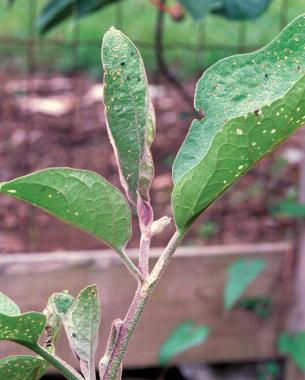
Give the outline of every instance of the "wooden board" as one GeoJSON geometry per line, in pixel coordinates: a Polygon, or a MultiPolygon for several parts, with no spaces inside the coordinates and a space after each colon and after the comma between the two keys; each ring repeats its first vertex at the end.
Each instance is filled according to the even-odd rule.
{"type": "MultiPolygon", "coordinates": [[[[205,344],[176,357],[175,362],[222,362],[265,359],[277,356],[275,345],[275,337],[280,330],[283,320],[283,304],[286,285],[282,274],[286,254],[291,249],[288,243],[240,246],[225,246],[202,248],[182,248],[178,251],[156,290],[132,340],[125,361],[125,366],[132,367],[153,366],[157,364],[158,349],[171,330],[181,322],[187,320],[193,320],[197,323],[204,323],[210,326],[212,333],[205,344]],[[226,278],[226,270],[231,263],[241,257],[255,258],[260,257],[266,259],[267,269],[248,289],[247,295],[269,297],[274,301],[270,318],[261,319],[246,311],[236,310],[226,315],[223,310],[223,290],[226,278]]],[[[25,311],[33,310],[41,312],[50,293],[67,289],[75,296],[84,285],[95,283],[99,286],[102,307],[102,324],[98,354],[102,352],[111,323],[114,318],[122,318],[126,312],[136,285],[135,280],[131,277],[115,254],[109,251],[88,251],[84,252],[65,252],[34,254],[0,255],[0,290],[9,296],[25,311]]],[[[1,356],[25,351],[15,344],[1,342],[0,348],[1,356]]],[[[67,346],[66,340],[62,337],[58,354],[70,362],[75,362],[67,346]]],[[[152,253],[152,264],[156,259],[161,251],[155,248],[152,253]]],[[[130,256],[135,257],[136,251],[129,251],[130,256]]]]}

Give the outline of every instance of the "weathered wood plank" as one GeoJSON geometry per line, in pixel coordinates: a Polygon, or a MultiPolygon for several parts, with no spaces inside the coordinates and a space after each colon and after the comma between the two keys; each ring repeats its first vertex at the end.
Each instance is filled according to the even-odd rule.
{"type": "MultiPolygon", "coordinates": [[[[198,248],[181,248],[175,256],[164,277],[157,288],[133,338],[126,356],[125,365],[129,367],[135,367],[156,365],[159,346],[173,328],[179,323],[185,320],[191,320],[209,325],[212,333],[205,345],[193,349],[177,357],[178,362],[258,360],[277,356],[274,342],[279,328],[284,290],[282,272],[286,254],[290,249],[290,244],[277,244],[198,248]],[[249,312],[235,310],[226,316],[223,311],[223,289],[226,277],[226,269],[234,260],[244,256],[251,258],[263,257],[266,261],[267,269],[248,290],[247,295],[258,295],[272,298],[274,303],[271,315],[268,319],[259,319],[249,312]]],[[[42,310],[50,293],[67,289],[75,296],[86,284],[96,283],[100,290],[101,303],[103,307],[99,354],[102,352],[112,319],[123,317],[127,309],[136,286],[135,281],[129,274],[114,253],[108,251],[90,252],[61,252],[46,254],[0,255],[0,289],[18,303],[23,311],[30,310],[42,310]]],[[[1,342],[1,356],[24,351],[16,345],[1,342]]],[[[75,362],[68,350],[65,339],[61,339],[63,345],[58,353],[68,361],[75,362]]],[[[161,252],[156,248],[152,253],[152,265],[161,252]]],[[[129,251],[130,256],[135,257],[137,251],[129,251]]]]}

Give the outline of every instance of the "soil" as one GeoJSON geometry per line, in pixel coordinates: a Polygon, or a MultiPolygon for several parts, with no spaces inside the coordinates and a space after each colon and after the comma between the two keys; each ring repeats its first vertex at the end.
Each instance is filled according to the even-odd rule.
{"type": "MultiPolygon", "coordinates": [[[[81,73],[65,77],[55,75],[37,74],[29,79],[18,73],[0,72],[0,182],[47,167],[62,166],[94,170],[100,173],[116,186],[120,187],[115,159],[107,134],[101,96],[101,85],[81,73]]],[[[207,211],[195,224],[184,244],[224,244],[280,241],[289,239],[293,232],[293,220],[283,217],[277,217],[272,214],[271,207],[279,201],[297,193],[298,174],[301,161],[304,142],[304,131],[300,131],[272,155],[262,161],[219,199],[207,211]]],[[[1,196],[0,201],[0,253],[51,251],[64,249],[69,250],[98,249],[102,247],[100,242],[56,220],[33,207],[9,197],[1,196]]],[[[152,199],[156,218],[171,214],[170,197],[172,186],[171,165],[193,118],[192,110],[184,102],[179,94],[165,82],[154,84],[151,88],[157,116],[157,135],[153,148],[156,167],[156,174],[152,190],[152,199]]],[[[161,235],[154,238],[153,246],[162,246],[169,238],[174,228],[170,227],[161,235]]],[[[135,219],[134,221],[134,235],[128,247],[138,247],[139,233],[135,219]]],[[[193,94],[195,81],[186,83],[187,90],[193,94]]]]}

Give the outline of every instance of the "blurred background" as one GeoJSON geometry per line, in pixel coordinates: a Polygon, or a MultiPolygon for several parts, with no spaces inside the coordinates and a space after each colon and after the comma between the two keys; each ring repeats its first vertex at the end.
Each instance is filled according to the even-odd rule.
{"type": "MultiPolygon", "coordinates": [[[[152,193],[156,219],[166,214],[171,215],[170,196],[172,186],[171,167],[177,152],[184,139],[194,115],[192,100],[196,82],[205,70],[217,60],[233,54],[253,51],[269,42],[295,17],[304,12],[304,0],[253,0],[249,12],[235,2],[230,9],[226,5],[201,9],[196,1],[125,0],[97,2],[102,4],[80,15],[74,1],[20,0],[0,1],[0,182],[51,166],[67,166],[97,171],[120,188],[114,154],[107,136],[102,100],[102,72],[100,60],[100,51],[103,34],[112,25],[120,29],[134,41],[140,50],[148,73],[150,88],[157,115],[157,135],[153,148],[156,170],[152,193]]],[[[218,200],[195,224],[185,242],[185,246],[244,244],[294,241],[296,221],[305,218],[305,206],[299,202],[300,171],[304,153],[304,131],[299,131],[273,154],[261,162],[218,200]]],[[[98,241],[55,220],[37,209],[7,197],[0,197],[0,253],[6,254],[97,249],[102,248],[98,241]]],[[[232,372],[231,366],[211,369],[203,366],[193,373],[190,368],[175,369],[170,374],[150,371],[150,378],[159,378],[185,379],[245,379],[272,380],[281,378],[281,362],[268,363],[247,366],[232,372]]],[[[158,248],[166,243],[173,232],[169,229],[153,240],[153,245],[158,248]]],[[[134,236],[128,247],[137,247],[139,239],[138,226],[134,223],[134,236]]]]}

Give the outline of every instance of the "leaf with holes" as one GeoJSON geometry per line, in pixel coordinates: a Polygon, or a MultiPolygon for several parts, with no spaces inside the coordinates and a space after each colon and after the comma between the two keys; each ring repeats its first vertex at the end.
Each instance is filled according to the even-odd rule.
{"type": "Polygon", "coordinates": [[[0,379],[7,380],[39,380],[44,374],[47,367],[47,363],[41,358],[27,355],[18,356],[8,357],[0,360],[0,379]]]}
{"type": "Polygon", "coordinates": [[[183,352],[193,347],[203,344],[209,335],[210,329],[206,325],[202,325],[196,326],[193,321],[185,321],[177,326],[170,334],[169,336],[162,345],[159,352],[159,363],[163,365],[167,364],[172,358],[178,354],[183,352]]]}
{"type": "Polygon", "coordinates": [[[55,0],[51,0],[44,6],[37,20],[37,26],[40,33],[43,34],[50,30],[73,15],[76,17],[82,17],[102,8],[105,6],[118,1],[118,0],[55,0]]]}
{"type": "Polygon", "coordinates": [[[9,181],[1,184],[0,192],[28,202],[43,209],[50,214],[67,223],[87,232],[117,250],[125,246],[131,235],[131,216],[129,207],[123,195],[107,181],[96,173],[88,171],[65,168],[51,168],[9,181]]]}
{"type": "Polygon", "coordinates": [[[104,96],[105,110],[109,135],[117,158],[120,174],[121,182],[124,187],[129,198],[133,204],[137,204],[137,191],[145,201],[149,199],[149,190],[154,172],[154,168],[150,151],[150,146],[153,141],[155,133],[155,119],[153,107],[149,96],[147,80],[143,62],[139,52],[133,43],[122,33],[112,27],[104,36],[102,48],[102,59],[104,71],[104,96]]]}
{"type": "Polygon", "coordinates": [[[300,16],[287,26],[275,40],[262,49],[253,53],[230,57],[220,61],[207,70],[197,84],[195,99],[196,110],[204,110],[205,118],[194,121],[175,161],[173,169],[174,187],[172,198],[175,222],[180,231],[186,230],[200,214],[240,177],[244,174],[257,162],[273,150],[304,124],[305,118],[305,16],[300,16]]]}
{"type": "Polygon", "coordinates": [[[277,343],[278,349],[281,354],[285,354],[291,357],[291,358],[302,372],[305,373],[305,363],[304,359],[305,355],[305,331],[298,331],[291,334],[284,332],[279,336],[277,343]]]}
{"type": "Polygon", "coordinates": [[[46,307],[43,313],[46,315],[47,319],[45,328],[48,335],[48,340],[49,352],[51,349],[54,354],[55,350],[55,345],[58,338],[60,329],[62,324],[62,315],[65,314],[70,307],[74,303],[75,299],[65,291],[60,293],[55,293],[50,296],[46,307]]]}
{"type": "Polygon", "coordinates": [[[80,360],[81,371],[86,379],[93,379],[92,374],[95,372],[94,357],[97,345],[98,328],[100,323],[100,307],[97,289],[95,285],[87,287],[81,291],[72,306],[65,308],[65,312],[62,317],[63,318],[63,322],[71,348],[76,357],[80,360]]]}
{"type": "Polygon", "coordinates": [[[227,281],[225,286],[224,293],[224,302],[226,310],[230,310],[238,300],[252,282],[265,270],[266,266],[265,261],[261,259],[249,260],[242,259],[238,259],[231,264],[228,269],[227,281]]]}

